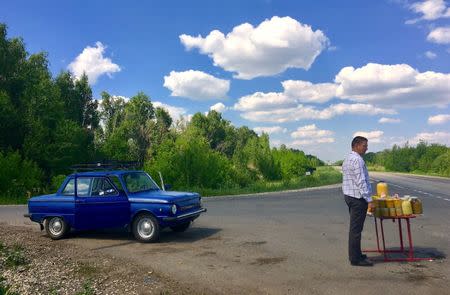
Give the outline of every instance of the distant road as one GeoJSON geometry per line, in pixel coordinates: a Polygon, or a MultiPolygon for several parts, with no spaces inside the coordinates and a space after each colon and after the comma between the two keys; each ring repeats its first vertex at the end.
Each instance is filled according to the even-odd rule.
{"type": "MultiPolygon", "coordinates": [[[[163,233],[159,244],[137,244],[129,235],[114,231],[73,233],[69,241],[92,250],[127,258],[133,263],[149,265],[181,282],[203,286],[209,290],[224,294],[355,294],[355,290],[362,294],[447,294],[450,275],[450,265],[447,257],[450,252],[450,200],[450,180],[398,175],[388,173],[370,172],[372,179],[387,181],[391,192],[419,196],[424,202],[424,215],[412,221],[413,241],[419,256],[441,258],[433,262],[409,263],[378,263],[372,268],[356,268],[349,265],[347,255],[348,212],[339,186],[294,192],[272,193],[256,196],[218,197],[208,198],[204,202],[209,211],[197,220],[191,229],[181,234],[175,234],[169,231],[163,233]]],[[[24,222],[13,219],[26,211],[23,206],[0,207],[0,221],[18,225],[24,222]]],[[[367,218],[363,235],[363,247],[376,247],[373,219],[367,218]]],[[[385,221],[387,242],[391,247],[398,245],[397,226],[385,221]]]]}

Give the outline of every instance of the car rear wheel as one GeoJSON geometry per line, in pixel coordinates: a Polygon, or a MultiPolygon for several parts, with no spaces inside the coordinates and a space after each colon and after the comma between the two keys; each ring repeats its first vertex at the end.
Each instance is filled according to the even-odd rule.
{"type": "Polygon", "coordinates": [[[64,237],[68,231],[69,227],[67,223],[65,222],[63,218],[59,217],[51,217],[46,219],[45,224],[45,229],[47,233],[50,237],[51,239],[58,240],[64,237]]]}
{"type": "Polygon", "coordinates": [[[182,223],[182,224],[170,227],[174,232],[182,232],[186,231],[189,227],[191,223],[192,222],[185,222],[187,223],[182,223]]]}
{"type": "Polygon", "coordinates": [[[159,238],[160,230],[159,225],[156,219],[152,215],[148,214],[142,214],[137,217],[134,221],[132,227],[133,233],[136,239],[141,242],[156,242],[159,238]]]}

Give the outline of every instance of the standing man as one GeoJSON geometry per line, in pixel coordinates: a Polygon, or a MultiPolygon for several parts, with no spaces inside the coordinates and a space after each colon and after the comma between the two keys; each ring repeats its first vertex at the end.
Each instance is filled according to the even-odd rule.
{"type": "Polygon", "coordinates": [[[342,187],[346,204],[348,205],[350,216],[350,221],[348,247],[348,254],[351,265],[356,266],[373,266],[373,264],[361,251],[361,236],[368,207],[374,208],[371,197],[372,190],[367,169],[364,161],[362,157],[366,152],[368,148],[368,139],[357,135],[352,141],[352,151],[344,161],[342,166],[343,176],[343,183],[342,187]]]}

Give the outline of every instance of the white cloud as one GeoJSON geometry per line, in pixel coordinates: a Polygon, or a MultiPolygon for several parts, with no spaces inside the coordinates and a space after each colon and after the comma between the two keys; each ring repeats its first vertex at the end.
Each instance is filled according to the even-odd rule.
{"type": "Polygon", "coordinates": [[[368,132],[360,131],[354,133],[353,136],[353,137],[358,136],[362,136],[368,139],[369,143],[379,143],[383,142],[383,141],[382,137],[384,133],[383,131],[375,130],[377,131],[372,131],[368,132]]]}
{"type": "Polygon", "coordinates": [[[408,20],[405,24],[413,24],[421,20],[425,20],[430,21],[435,20],[441,18],[446,18],[450,17],[450,9],[446,5],[445,0],[427,0],[420,2],[415,2],[408,7],[413,11],[421,15],[421,17],[416,19],[408,20]]]}
{"type": "Polygon", "coordinates": [[[287,129],[280,126],[274,126],[270,127],[256,127],[252,129],[259,134],[262,134],[263,132],[268,134],[285,133],[287,132],[287,129]]]}
{"type": "Polygon", "coordinates": [[[230,82],[227,80],[220,79],[201,71],[189,70],[182,72],[171,71],[169,75],[164,77],[164,87],[165,87],[172,91],[171,96],[184,97],[196,100],[205,100],[225,98],[230,86],[230,82]]]}
{"type": "Polygon", "coordinates": [[[424,141],[428,143],[436,143],[443,144],[449,146],[450,146],[450,133],[446,132],[438,131],[439,132],[430,133],[422,132],[424,133],[419,133],[413,138],[409,140],[410,144],[414,145],[420,142],[420,141],[424,141]]]}
{"type": "Polygon", "coordinates": [[[381,123],[397,123],[401,122],[401,120],[396,118],[389,118],[383,117],[381,118],[380,118],[378,122],[381,123]]]}
{"type": "Polygon", "coordinates": [[[428,59],[435,59],[437,56],[437,54],[431,51],[427,51],[426,50],[425,55],[428,59]]]}
{"type": "Polygon", "coordinates": [[[284,94],[288,97],[294,98],[297,102],[314,103],[323,103],[328,101],[336,95],[337,85],[332,83],[324,83],[314,84],[310,82],[306,81],[296,80],[287,80],[282,83],[284,90],[284,94]]]}
{"type": "Polygon", "coordinates": [[[177,107],[162,103],[163,102],[154,101],[156,102],[152,102],[152,103],[155,108],[159,107],[165,109],[170,115],[173,120],[174,121],[179,120],[181,116],[184,116],[185,117],[187,113],[186,109],[185,109],[181,107],[177,107]]]}
{"type": "Polygon", "coordinates": [[[303,146],[307,145],[311,145],[327,143],[331,143],[335,142],[334,138],[319,138],[317,139],[310,139],[296,140],[294,141],[290,144],[289,145],[297,148],[301,148],[303,146]]]}
{"type": "Polygon", "coordinates": [[[250,95],[245,96],[240,98],[236,104],[234,105],[234,109],[240,111],[250,111],[263,110],[275,108],[286,108],[295,107],[297,104],[295,100],[288,97],[283,93],[279,93],[271,92],[269,93],[257,92],[250,95]]]}
{"type": "Polygon", "coordinates": [[[439,27],[434,29],[428,34],[427,39],[428,41],[439,44],[450,44],[450,27],[439,27]]]}
{"type": "Polygon", "coordinates": [[[227,111],[227,107],[222,103],[220,102],[218,103],[217,103],[210,107],[210,110],[214,110],[221,113],[225,111],[226,109],[227,111]]]}
{"type": "Polygon", "coordinates": [[[386,65],[370,63],[360,68],[345,67],[335,76],[335,82],[339,84],[337,94],[340,98],[349,99],[354,101],[404,107],[431,106],[444,106],[450,103],[450,74],[446,74],[429,71],[421,73],[406,64],[386,65]]]}
{"type": "Polygon", "coordinates": [[[300,127],[295,131],[291,133],[291,137],[295,139],[300,138],[320,138],[332,136],[334,134],[332,131],[328,130],[321,130],[317,128],[315,124],[310,124],[312,125],[308,125],[300,127]]]}
{"type": "Polygon", "coordinates": [[[201,54],[206,54],[213,59],[215,65],[221,67],[225,70],[237,73],[234,78],[245,79],[250,79],[261,76],[271,76],[282,72],[289,68],[300,68],[308,70],[316,58],[328,45],[328,39],[321,30],[313,31],[309,25],[303,24],[292,18],[274,16],[270,20],[266,19],[256,27],[248,23],[239,25],[226,35],[218,30],[211,31],[204,39],[200,34],[196,37],[184,34],[179,36],[181,42],[187,50],[198,48],[201,54]]]}
{"type": "Polygon", "coordinates": [[[441,114],[434,116],[430,116],[428,119],[428,124],[432,125],[443,124],[450,121],[450,114],[441,114]]]}
{"type": "Polygon", "coordinates": [[[319,119],[323,120],[330,119],[336,116],[345,114],[364,115],[397,114],[395,110],[375,107],[373,105],[365,104],[346,104],[342,103],[333,105],[321,110],[316,109],[315,107],[299,105],[291,108],[283,108],[264,110],[249,110],[241,114],[241,117],[250,121],[261,122],[272,122],[276,123],[291,122],[310,119],[319,119]]]}
{"type": "Polygon", "coordinates": [[[270,93],[257,92],[240,98],[234,106],[235,110],[243,111],[252,110],[250,111],[263,110],[274,108],[289,108],[296,107],[300,102],[317,103],[323,103],[329,100],[335,96],[337,85],[330,83],[326,83],[314,84],[307,81],[293,80],[282,81],[284,92],[268,92],[270,93]]]}
{"type": "Polygon", "coordinates": [[[96,42],[96,47],[92,47],[88,46],[68,65],[68,69],[78,78],[85,72],[88,77],[90,84],[95,84],[97,80],[101,75],[105,74],[111,77],[113,73],[122,71],[121,70],[120,66],[112,62],[110,58],[103,57],[104,52],[106,48],[101,42],[96,42]]]}

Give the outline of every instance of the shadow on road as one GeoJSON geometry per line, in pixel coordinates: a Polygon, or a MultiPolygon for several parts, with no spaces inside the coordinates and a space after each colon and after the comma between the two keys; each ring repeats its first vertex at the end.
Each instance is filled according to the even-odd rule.
{"type": "MultiPolygon", "coordinates": [[[[446,254],[443,252],[435,248],[427,247],[414,247],[414,257],[417,258],[429,258],[433,260],[439,260],[446,259],[446,254]]],[[[369,258],[374,260],[375,263],[386,263],[383,261],[384,257],[383,254],[379,253],[375,256],[370,256],[369,258]]],[[[406,258],[407,256],[407,251],[405,254],[399,253],[390,253],[386,256],[389,258],[397,259],[398,258],[406,258]]],[[[399,250],[399,248],[389,248],[386,250],[399,250]]]]}
{"type": "MultiPolygon", "coordinates": [[[[123,241],[120,243],[103,246],[91,250],[98,250],[108,248],[118,247],[130,244],[138,243],[134,238],[132,234],[124,229],[109,229],[107,230],[74,231],[69,234],[68,238],[73,240],[82,239],[92,239],[108,241],[114,240],[115,241],[123,241]]],[[[212,236],[221,231],[221,229],[217,228],[193,227],[182,233],[177,233],[170,230],[171,229],[166,229],[161,232],[160,239],[157,244],[172,244],[176,243],[180,244],[185,243],[190,243],[205,239],[212,239],[212,236]]]]}

